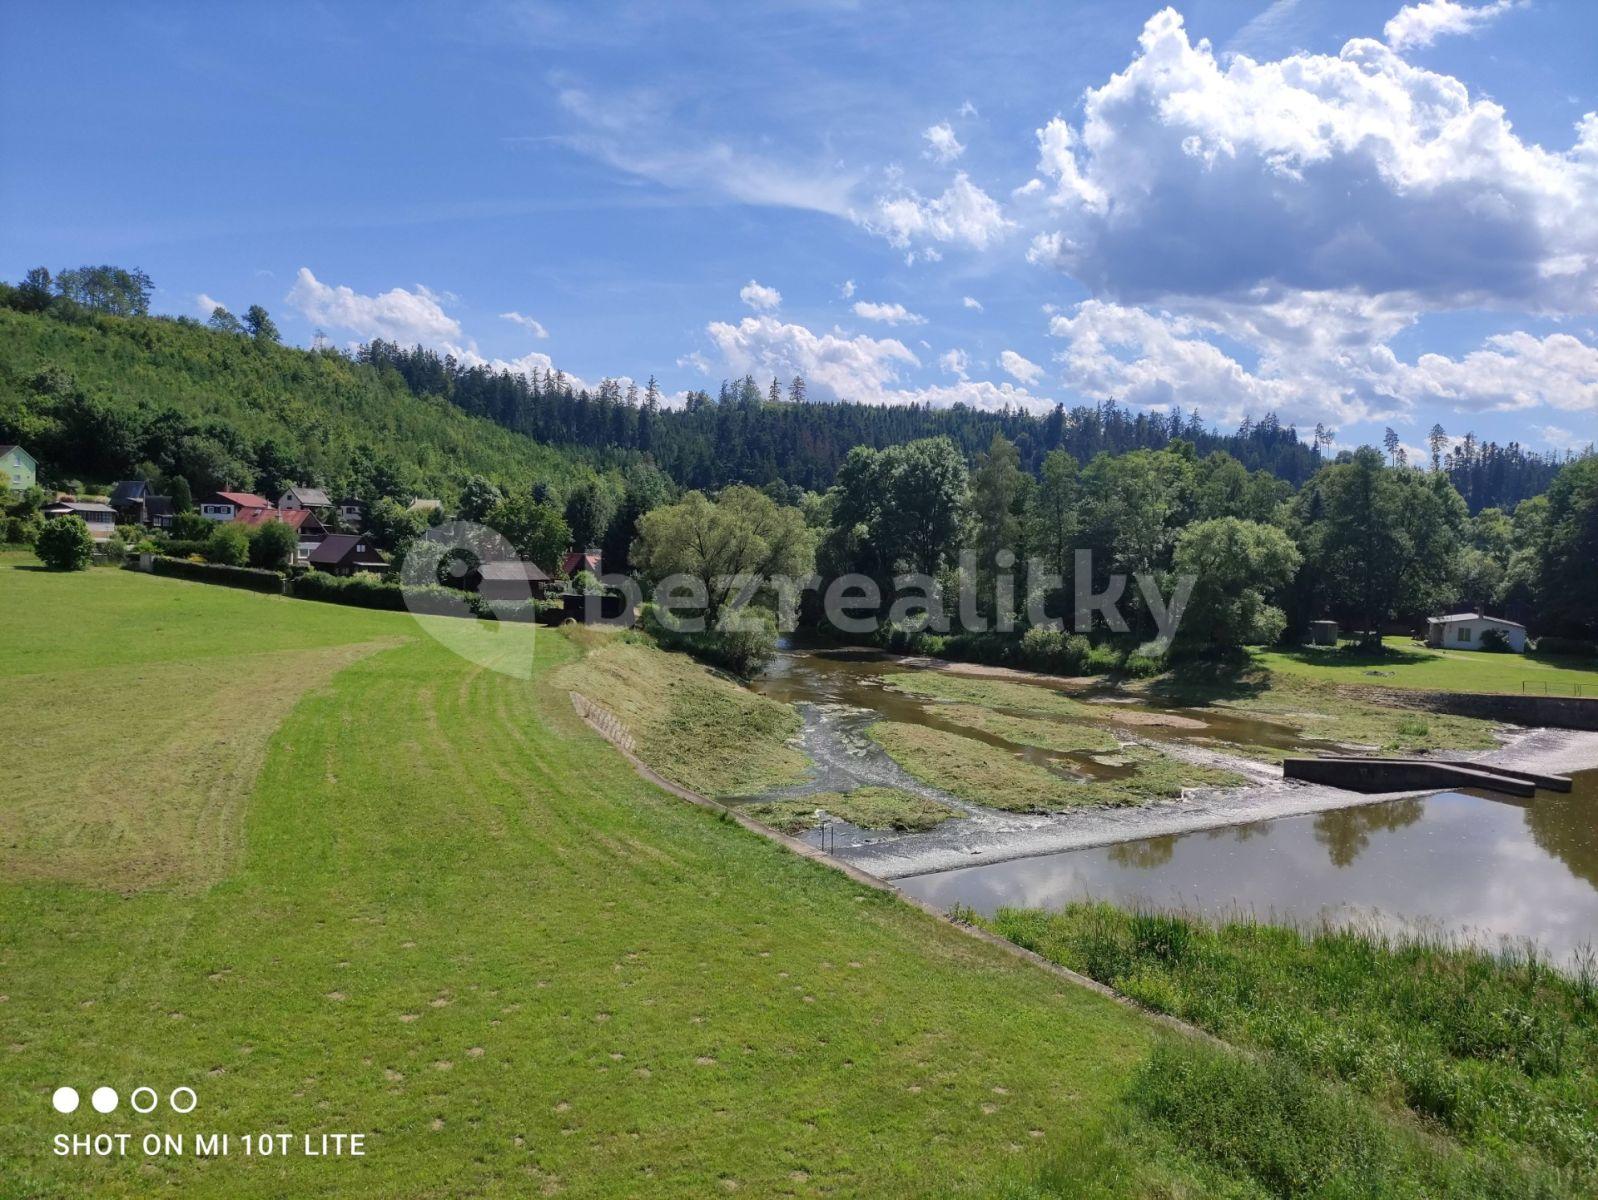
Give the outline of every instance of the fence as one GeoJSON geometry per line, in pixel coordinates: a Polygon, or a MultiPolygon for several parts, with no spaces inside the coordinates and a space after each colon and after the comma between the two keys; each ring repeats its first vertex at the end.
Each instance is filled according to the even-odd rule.
{"type": "Polygon", "coordinates": [[[1585,685],[1577,683],[1557,681],[1542,681],[1529,680],[1521,682],[1520,691],[1522,695],[1563,696],[1579,697],[1590,696],[1598,696],[1598,685],[1585,685]]]}

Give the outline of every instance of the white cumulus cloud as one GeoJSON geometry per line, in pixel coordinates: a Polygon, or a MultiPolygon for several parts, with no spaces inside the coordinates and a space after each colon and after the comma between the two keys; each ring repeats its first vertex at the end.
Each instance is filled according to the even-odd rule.
{"type": "Polygon", "coordinates": [[[1022,383],[1034,387],[1045,374],[1044,368],[1012,350],[1004,349],[999,356],[999,364],[1004,371],[1022,383]]]}
{"type": "MultiPolygon", "coordinates": [[[[824,334],[769,316],[750,316],[736,323],[712,322],[706,330],[729,373],[805,377],[811,398],[874,404],[921,404],[944,407],[959,403],[986,410],[1015,409],[1046,411],[1054,402],[1013,384],[960,378],[951,383],[917,387],[904,385],[903,373],[922,365],[916,355],[898,339],[851,336],[837,329],[824,334]]],[[[941,362],[947,370],[950,360],[945,356],[941,362]]],[[[966,359],[953,360],[964,366],[966,359]]]]}
{"type": "Polygon", "coordinates": [[[861,301],[857,301],[853,306],[853,312],[861,318],[885,323],[892,325],[906,324],[917,325],[926,323],[926,318],[905,308],[903,304],[861,301]]]}
{"type": "Polygon", "coordinates": [[[549,335],[547,330],[543,324],[534,318],[515,311],[509,311],[499,314],[502,319],[514,323],[526,329],[537,339],[547,339],[549,335]]]}
{"type": "Polygon", "coordinates": [[[947,373],[954,375],[963,380],[968,377],[970,362],[967,352],[958,348],[953,348],[941,355],[938,360],[939,366],[947,373]]]}
{"type": "Polygon", "coordinates": [[[201,316],[209,318],[217,307],[226,307],[221,302],[203,292],[196,295],[195,300],[197,310],[201,316]]]}
{"type": "Polygon", "coordinates": [[[1550,150],[1520,139],[1502,108],[1453,77],[1417,68],[1374,39],[1352,40],[1336,56],[1300,53],[1269,63],[1237,55],[1221,66],[1207,42],[1191,43],[1180,15],[1168,8],[1148,20],[1131,64],[1085,96],[1080,129],[1057,117],[1038,132],[1042,168],[1053,180],[1061,226],[1035,237],[1030,257],[1065,269],[1103,298],[1139,301],[1188,296],[1275,296],[1298,291],[1341,291],[1407,296],[1416,310],[1494,305],[1557,311],[1589,311],[1598,306],[1598,116],[1583,118],[1569,150],[1550,150]]]}
{"type": "Polygon", "coordinates": [[[924,155],[941,164],[947,164],[959,158],[964,152],[966,148],[958,139],[952,127],[945,121],[929,127],[922,133],[927,145],[924,155]]]}
{"type": "Polygon", "coordinates": [[[963,307],[980,313],[984,311],[984,307],[982,303],[974,297],[968,296],[963,296],[962,301],[963,307]]]}
{"type": "Polygon", "coordinates": [[[1384,25],[1383,35],[1389,45],[1398,51],[1429,46],[1441,36],[1469,34],[1482,28],[1516,5],[1514,0],[1495,0],[1491,3],[1476,5],[1461,4],[1454,0],[1424,0],[1424,2],[1405,6],[1384,25]]]}
{"type": "Polygon", "coordinates": [[[436,344],[461,340],[460,323],[444,311],[437,294],[418,284],[414,290],[397,287],[376,295],[363,295],[344,285],[334,286],[319,281],[307,267],[300,267],[295,282],[284,299],[310,322],[349,332],[363,339],[379,338],[404,344],[436,344]]]}
{"type": "Polygon", "coordinates": [[[758,312],[766,312],[775,310],[780,306],[782,299],[781,293],[776,288],[765,286],[752,279],[740,289],[739,296],[746,305],[758,312]]]}
{"type": "Polygon", "coordinates": [[[879,197],[864,224],[897,247],[903,248],[917,242],[958,243],[980,250],[999,240],[1011,226],[998,203],[972,182],[966,173],[960,171],[948,188],[939,196],[927,198],[910,189],[879,197]]]}

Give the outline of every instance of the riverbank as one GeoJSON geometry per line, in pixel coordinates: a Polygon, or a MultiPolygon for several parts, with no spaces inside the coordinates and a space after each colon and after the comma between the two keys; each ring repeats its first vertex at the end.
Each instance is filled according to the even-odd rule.
{"type": "MultiPolygon", "coordinates": [[[[1572,976],[1553,972],[1533,953],[1490,953],[1437,941],[1393,941],[1369,931],[1325,927],[1297,930],[1238,921],[1215,924],[1179,915],[1130,912],[1102,904],[1073,904],[1058,912],[1004,909],[980,924],[1041,955],[1260,1055],[1262,1069],[1326,1080],[1411,1116],[1423,1129],[1498,1165],[1530,1192],[1533,1181],[1570,1194],[1592,1194],[1598,1175],[1598,978],[1591,962],[1572,976]]],[[[1211,1071],[1221,1095],[1186,1094],[1188,1111],[1170,1114],[1174,1123],[1197,1134],[1200,1148],[1236,1154],[1237,1143],[1206,1145],[1204,1111],[1223,1107],[1236,1078],[1211,1071]]]]}
{"type": "MultiPolygon", "coordinates": [[[[839,851],[872,873],[890,880],[1104,845],[1253,823],[1278,818],[1312,814],[1434,794],[1434,790],[1368,795],[1320,785],[1275,779],[1240,787],[1194,789],[1179,800],[1151,802],[1138,807],[1084,810],[1038,817],[1023,827],[1012,821],[961,820],[921,834],[849,846],[839,851]]],[[[1514,735],[1500,749],[1458,756],[1501,766],[1563,773],[1598,768],[1598,734],[1558,730],[1530,730],[1514,735]]]]}

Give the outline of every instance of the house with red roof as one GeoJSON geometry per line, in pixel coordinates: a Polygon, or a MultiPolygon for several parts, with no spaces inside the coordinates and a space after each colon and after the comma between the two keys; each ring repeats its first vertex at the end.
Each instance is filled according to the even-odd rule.
{"type": "Polygon", "coordinates": [[[329,532],[314,511],[308,508],[281,510],[248,508],[241,510],[233,521],[250,528],[258,527],[275,520],[287,525],[296,532],[298,545],[296,559],[300,562],[306,562],[311,552],[327,538],[329,532]]]}
{"type": "Polygon", "coordinates": [[[272,510],[272,504],[264,498],[250,493],[224,491],[214,493],[204,499],[199,507],[202,516],[213,521],[226,522],[235,520],[241,511],[256,509],[266,511],[272,510]]]}
{"type": "Polygon", "coordinates": [[[566,555],[562,565],[563,574],[569,578],[574,577],[579,571],[587,571],[596,576],[602,575],[602,553],[599,548],[591,547],[582,551],[574,551],[566,555]]]}

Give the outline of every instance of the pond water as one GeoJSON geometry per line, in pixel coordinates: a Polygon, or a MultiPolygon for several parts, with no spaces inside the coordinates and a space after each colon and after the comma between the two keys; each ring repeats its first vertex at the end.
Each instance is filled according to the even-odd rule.
{"type": "Polygon", "coordinates": [[[1598,939],[1598,770],[1576,774],[1570,795],[1541,792],[1531,801],[1446,793],[1160,837],[904,878],[897,885],[945,909],[959,902],[988,915],[1001,906],[1054,907],[1082,898],[1182,909],[1220,916],[1240,912],[1297,923],[1364,920],[1391,929],[1451,934],[1494,946],[1500,939],[1530,939],[1567,965],[1598,939]]]}
{"type": "MultiPolygon", "coordinates": [[[[838,851],[943,909],[961,903],[987,914],[1002,906],[1054,907],[1085,897],[1223,914],[1240,912],[1298,922],[1362,920],[1395,929],[1463,936],[1490,943],[1502,938],[1533,939],[1566,963],[1598,938],[1598,770],[1577,774],[1571,795],[1542,792],[1528,801],[1459,793],[1371,803],[1097,845],[925,873],[901,853],[902,870],[885,861],[901,847],[964,845],[983,837],[1023,837],[1041,821],[978,810],[904,774],[863,732],[881,718],[932,726],[1002,745],[1053,771],[1081,775],[1105,770],[1083,756],[1052,754],[980,733],[939,714],[939,702],[885,688],[884,678],[909,668],[897,658],[860,651],[801,650],[784,654],[754,686],[761,693],[798,706],[806,721],[800,741],[814,764],[811,780],[784,795],[876,784],[903,787],[947,802],[966,814],[933,833],[903,837],[844,826],[829,832],[838,851]]],[[[1289,728],[1210,709],[1190,710],[1138,704],[1137,710],[1180,714],[1203,722],[1203,728],[1136,727],[1135,734],[1178,749],[1241,743],[1287,750],[1317,748],[1289,728]]],[[[1095,696],[1061,683],[1078,699],[1095,696]]]]}

